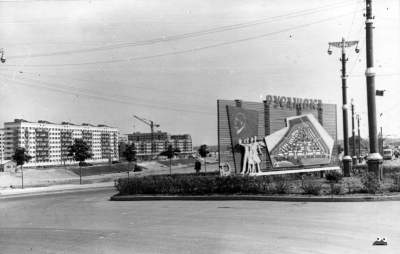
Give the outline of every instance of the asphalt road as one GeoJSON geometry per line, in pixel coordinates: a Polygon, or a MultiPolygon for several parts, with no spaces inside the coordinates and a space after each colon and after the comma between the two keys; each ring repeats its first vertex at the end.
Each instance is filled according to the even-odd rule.
{"type": "Polygon", "coordinates": [[[113,193],[112,189],[92,191],[7,199],[0,200],[0,253],[161,253],[329,253],[400,253],[400,202],[330,203],[303,203],[240,201],[193,201],[117,202],[107,201],[113,193]],[[389,246],[371,246],[377,236],[384,236],[388,238],[389,246]]]}

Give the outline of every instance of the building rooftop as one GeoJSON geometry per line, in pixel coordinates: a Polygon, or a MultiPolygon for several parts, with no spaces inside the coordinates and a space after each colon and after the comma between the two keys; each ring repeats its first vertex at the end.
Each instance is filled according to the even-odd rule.
{"type": "Polygon", "coordinates": [[[28,121],[24,119],[14,119],[14,121],[12,122],[7,122],[3,123],[6,124],[25,123],[29,123],[36,124],[34,123],[43,124],[47,124],[62,125],[81,126],[101,127],[114,128],[116,127],[114,127],[103,124],[98,124],[97,126],[89,123],[83,123],[80,125],[65,121],[63,121],[60,123],[56,123],[45,120],[39,120],[36,122],[28,121]]]}

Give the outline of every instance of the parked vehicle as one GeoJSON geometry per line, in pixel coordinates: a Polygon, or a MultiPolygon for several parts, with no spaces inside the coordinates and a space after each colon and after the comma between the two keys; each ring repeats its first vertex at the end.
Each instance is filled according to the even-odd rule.
{"type": "Polygon", "coordinates": [[[393,158],[393,150],[391,149],[383,149],[383,159],[386,160],[392,160],[393,158]]]}

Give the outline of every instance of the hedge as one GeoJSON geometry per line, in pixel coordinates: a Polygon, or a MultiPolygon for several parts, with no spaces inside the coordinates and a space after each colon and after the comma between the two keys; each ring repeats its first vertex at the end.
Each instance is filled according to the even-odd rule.
{"type": "Polygon", "coordinates": [[[239,176],[222,177],[214,175],[173,175],[169,176],[161,175],[148,176],[131,178],[122,178],[117,180],[116,187],[120,195],[150,194],[193,195],[227,194],[265,194],[286,193],[288,189],[286,179],[279,177],[263,176],[265,177],[239,176]]]}
{"type": "Polygon", "coordinates": [[[237,175],[225,177],[209,173],[211,174],[185,174],[163,175],[154,175],[138,177],[125,178],[121,178],[116,181],[115,186],[120,195],[136,195],[140,194],[149,195],[185,195],[240,194],[276,194],[299,193],[315,195],[357,193],[378,193],[383,191],[398,192],[400,189],[400,175],[391,175],[391,179],[386,178],[386,184],[382,185],[370,174],[363,174],[357,178],[362,181],[356,181],[344,182],[337,179],[338,177],[328,177],[331,181],[323,181],[323,179],[310,176],[305,177],[300,175],[296,176],[295,174],[282,176],[245,176],[237,175]],[[336,179],[339,183],[334,183],[336,179]]]}

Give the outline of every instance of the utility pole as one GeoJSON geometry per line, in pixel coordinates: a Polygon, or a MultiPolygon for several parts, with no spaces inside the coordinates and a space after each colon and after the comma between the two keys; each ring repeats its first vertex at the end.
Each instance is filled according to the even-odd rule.
{"type": "MultiPolygon", "coordinates": [[[[349,155],[349,151],[348,128],[348,116],[347,93],[347,88],[346,81],[347,83],[346,64],[349,58],[346,58],[346,53],[345,49],[348,47],[351,47],[355,45],[358,45],[358,41],[346,41],[343,37],[341,42],[329,42],[328,54],[332,54],[331,46],[334,47],[341,48],[342,55],[340,59],[342,64],[342,70],[341,68],[342,76],[341,74],[342,84],[342,96],[343,104],[342,108],[343,114],[343,125],[344,145],[343,168],[343,172],[344,176],[349,177],[350,175],[352,159],[349,155]]],[[[355,52],[358,53],[359,51],[358,47],[356,46],[355,52]]]]}
{"type": "Polygon", "coordinates": [[[365,23],[366,27],[366,71],[365,73],[366,77],[367,95],[368,117],[369,137],[369,143],[370,149],[368,157],[367,156],[368,170],[370,172],[374,172],[380,180],[382,177],[382,167],[383,159],[378,150],[377,126],[376,107],[376,103],[375,76],[373,58],[373,20],[374,18],[372,14],[372,0],[366,0],[366,13],[365,15],[366,19],[365,23]]]}
{"type": "MultiPolygon", "coordinates": [[[[3,63],[5,63],[6,59],[4,57],[4,51],[2,47],[0,50],[0,61],[3,63]]],[[[0,149],[0,156],[1,162],[0,161],[1,166],[3,164],[4,148],[0,147],[1,151],[0,149]]],[[[0,140],[3,145],[4,141],[4,135],[0,138],[3,140],[0,140]]],[[[0,129],[1,132],[5,131],[3,130],[5,129],[0,129]]]]}
{"type": "Polygon", "coordinates": [[[351,103],[352,125],[352,161],[353,165],[357,165],[356,147],[355,134],[355,126],[354,103],[353,99],[351,99],[351,103]]]}
{"type": "Polygon", "coordinates": [[[381,125],[380,130],[380,135],[381,139],[380,146],[380,153],[382,156],[383,152],[383,140],[384,142],[383,135],[383,129],[381,125]]]}
{"type": "Polygon", "coordinates": [[[380,130],[377,135],[378,135],[378,151],[381,156],[383,155],[383,136],[382,119],[383,113],[380,113],[379,116],[379,122],[378,120],[377,125],[380,125],[379,130],[380,128],[380,130]]]}
{"type": "Polygon", "coordinates": [[[358,158],[360,163],[362,162],[361,159],[361,143],[360,128],[360,116],[358,113],[356,116],[357,120],[358,134],[358,158]]]}

